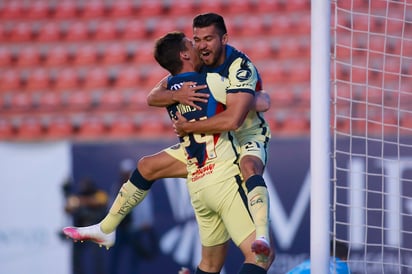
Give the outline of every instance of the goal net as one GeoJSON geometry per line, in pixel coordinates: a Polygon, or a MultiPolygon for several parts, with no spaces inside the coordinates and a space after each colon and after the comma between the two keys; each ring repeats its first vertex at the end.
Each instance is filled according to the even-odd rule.
{"type": "Polygon", "coordinates": [[[332,2],[331,62],[332,134],[333,138],[331,154],[333,159],[332,225],[331,235],[334,240],[346,243],[349,249],[348,260],[352,273],[412,273],[412,0],[336,0],[332,2]]]}

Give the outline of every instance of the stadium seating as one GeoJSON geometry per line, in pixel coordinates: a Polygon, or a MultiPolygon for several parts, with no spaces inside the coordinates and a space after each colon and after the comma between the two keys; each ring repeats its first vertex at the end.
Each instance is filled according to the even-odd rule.
{"type": "Polygon", "coordinates": [[[59,41],[62,37],[63,33],[62,29],[59,23],[54,21],[49,21],[39,26],[39,29],[36,37],[36,41],[43,43],[59,41]]]}
{"type": "Polygon", "coordinates": [[[73,133],[73,129],[71,121],[69,117],[65,116],[51,116],[49,120],[46,121],[45,127],[47,135],[46,137],[53,140],[58,139],[67,139],[71,138],[73,133]]]}
{"type": "Polygon", "coordinates": [[[27,91],[32,91],[43,90],[48,88],[51,82],[50,76],[48,71],[42,68],[36,68],[32,70],[31,70],[28,75],[26,80],[25,89],[27,91]]]}
{"type": "Polygon", "coordinates": [[[62,45],[58,44],[60,45],[50,47],[46,50],[45,51],[44,63],[42,64],[48,67],[57,67],[67,65],[69,61],[70,55],[69,50],[66,46],[62,45]]]}
{"type": "Polygon", "coordinates": [[[115,1],[111,1],[108,11],[109,17],[114,18],[121,18],[128,17],[133,15],[135,11],[135,8],[132,0],[117,0],[115,1]]]}
{"type": "MultiPolygon", "coordinates": [[[[212,11],[224,14],[229,33],[229,43],[243,50],[253,61],[261,74],[265,89],[269,91],[274,106],[266,115],[272,127],[282,134],[308,134],[308,103],[310,94],[308,90],[310,47],[310,0],[261,0],[224,1],[216,0],[201,1],[185,0],[170,1],[158,0],[96,0],[86,1],[64,0],[55,1],[35,0],[31,1],[4,1],[0,6],[0,41],[5,42],[0,45],[0,96],[1,111],[7,114],[7,118],[0,117],[0,139],[9,138],[25,139],[49,138],[53,139],[70,138],[120,138],[162,136],[175,137],[164,109],[155,109],[146,105],[147,93],[168,73],[157,64],[153,57],[153,41],[168,31],[183,30],[190,38],[192,31],[192,15],[212,11]],[[293,116],[289,122],[288,116],[293,116]]],[[[392,39],[385,43],[373,36],[375,47],[387,46],[390,52],[412,51],[407,41],[392,39]]],[[[402,69],[407,77],[412,68],[407,61],[402,69]]],[[[390,61],[385,68],[387,73],[394,72],[395,67],[390,61]]],[[[387,26],[396,33],[399,26],[394,22],[387,26]]],[[[362,0],[356,0],[355,5],[369,6],[362,0]]],[[[363,78],[370,74],[364,70],[359,72],[363,78]]],[[[382,75],[373,75],[375,81],[382,79],[382,75]]],[[[338,73],[350,73],[340,67],[338,73]]],[[[379,20],[374,20],[375,28],[379,27],[379,20]]],[[[339,5],[345,5],[345,1],[338,1],[339,5]]],[[[356,41],[364,41],[364,37],[359,37],[356,41]]]]}
{"type": "Polygon", "coordinates": [[[69,0],[62,0],[60,1],[56,1],[54,14],[53,15],[56,20],[62,20],[67,19],[76,18],[78,14],[77,9],[77,5],[75,1],[69,0]]]}
{"type": "Polygon", "coordinates": [[[11,49],[6,46],[0,46],[0,68],[6,68],[12,65],[13,61],[13,56],[12,49],[11,49]]]}

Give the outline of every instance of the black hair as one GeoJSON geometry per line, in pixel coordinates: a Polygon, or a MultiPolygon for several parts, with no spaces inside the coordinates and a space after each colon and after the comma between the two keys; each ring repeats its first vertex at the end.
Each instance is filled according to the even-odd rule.
{"type": "Polygon", "coordinates": [[[180,52],[188,50],[185,44],[184,38],[187,36],[182,32],[170,32],[158,39],[155,44],[154,53],[154,57],[159,64],[173,75],[177,74],[182,70],[183,64],[180,58],[180,52]]]}
{"type": "Polygon", "coordinates": [[[218,31],[220,36],[222,36],[227,33],[227,29],[223,18],[221,15],[214,13],[204,13],[206,14],[201,14],[196,16],[193,20],[193,28],[201,28],[208,27],[214,25],[215,27],[218,31]]]}
{"type": "Polygon", "coordinates": [[[330,242],[330,247],[331,255],[341,259],[343,260],[347,260],[348,254],[348,248],[347,244],[341,241],[337,240],[334,242],[332,239],[330,242]],[[336,254],[333,254],[334,253],[336,254]]]}

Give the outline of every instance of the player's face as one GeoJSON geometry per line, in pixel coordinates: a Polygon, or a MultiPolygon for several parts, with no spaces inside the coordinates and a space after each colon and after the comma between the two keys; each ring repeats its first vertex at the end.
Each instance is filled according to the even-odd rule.
{"type": "Polygon", "coordinates": [[[203,62],[202,62],[196,49],[195,49],[193,41],[190,40],[186,38],[186,39],[185,43],[188,50],[189,56],[190,54],[190,59],[192,62],[194,70],[199,71],[201,66],[203,65],[203,62]]]}
{"type": "Polygon", "coordinates": [[[227,34],[220,37],[218,32],[214,25],[202,28],[193,28],[194,36],[194,40],[195,46],[202,60],[206,66],[216,67],[223,63],[225,58],[224,54],[224,50],[227,40],[227,34]]]}

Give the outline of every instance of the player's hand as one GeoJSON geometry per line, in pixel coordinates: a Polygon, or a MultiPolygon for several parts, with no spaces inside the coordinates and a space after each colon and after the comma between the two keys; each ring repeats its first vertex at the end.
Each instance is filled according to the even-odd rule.
{"type": "Polygon", "coordinates": [[[182,104],[191,106],[199,110],[201,110],[201,106],[200,108],[196,103],[197,102],[201,102],[206,103],[208,100],[209,95],[207,94],[201,93],[197,93],[197,91],[203,89],[207,87],[207,85],[202,85],[196,86],[196,82],[185,82],[180,89],[175,91],[172,98],[182,104]]]}
{"type": "Polygon", "coordinates": [[[173,127],[176,134],[180,137],[182,137],[188,134],[184,129],[184,125],[187,123],[187,119],[180,114],[180,112],[176,112],[176,119],[173,120],[173,127]]]}

